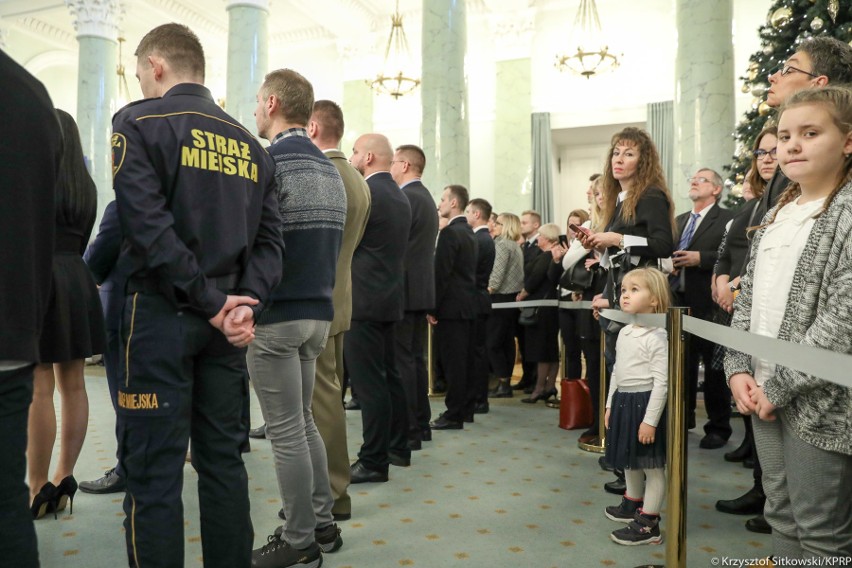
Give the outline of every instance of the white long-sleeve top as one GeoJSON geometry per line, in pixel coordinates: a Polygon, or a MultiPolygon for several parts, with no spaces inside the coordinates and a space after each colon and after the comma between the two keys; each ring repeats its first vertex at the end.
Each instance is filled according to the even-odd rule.
{"type": "Polygon", "coordinates": [[[656,427],[666,403],[668,386],[668,345],[667,334],[664,329],[653,327],[644,327],[628,324],[619,333],[616,348],[616,358],[606,406],[611,407],[613,395],[618,388],[623,392],[642,392],[650,389],[651,394],[643,422],[656,427]]]}

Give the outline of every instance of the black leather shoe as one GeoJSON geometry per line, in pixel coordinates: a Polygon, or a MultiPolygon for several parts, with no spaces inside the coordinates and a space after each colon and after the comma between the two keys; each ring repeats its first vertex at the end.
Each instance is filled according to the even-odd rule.
{"type": "Polygon", "coordinates": [[[463,423],[451,420],[446,419],[443,414],[429,424],[432,430],[460,430],[464,428],[463,423]]]}
{"type": "Polygon", "coordinates": [[[422,441],[419,439],[409,439],[407,442],[407,446],[410,451],[418,451],[422,449],[422,441]]]}
{"type": "Polygon", "coordinates": [[[347,410],[361,410],[361,407],[357,400],[353,398],[344,404],[344,409],[347,410]]]}
{"type": "Polygon", "coordinates": [[[469,414],[464,416],[463,421],[465,423],[474,423],[475,419],[474,420],[474,415],[475,414],[471,413],[469,414]]]}
{"type": "Polygon", "coordinates": [[[744,460],[743,461],[743,467],[749,469],[754,469],[755,467],[755,461],[753,457],[749,457],[744,460]]]}
{"type": "Polygon", "coordinates": [[[752,447],[747,438],[741,444],[738,448],[730,452],[725,453],[723,457],[725,461],[736,463],[741,462],[750,457],[752,453],[752,447]]]}
{"type": "Polygon", "coordinates": [[[259,439],[266,439],[266,424],[264,424],[258,428],[250,429],[248,434],[250,438],[259,439]]]}
{"type": "Polygon", "coordinates": [[[432,433],[431,428],[427,427],[422,430],[421,435],[421,440],[424,442],[431,442],[432,440],[432,433]]]}
{"type": "Polygon", "coordinates": [[[102,477],[92,481],[84,481],[79,483],[79,489],[85,493],[100,494],[104,494],[115,493],[125,491],[126,485],[125,481],[117,473],[115,468],[106,471],[102,477]]]}
{"type": "Polygon", "coordinates": [[[511,389],[514,391],[520,390],[524,390],[533,386],[530,383],[522,381],[519,381],[519,382],[513,385],[511,385],[511,389]]]}
{"type": "Polygon", "coordinates": [[[392,452],[388,452],[388,458],[389,464],[399,467],[410,467],[411,463],[410,457],[405,457],[392,452]]]}
{"type": "Polygon", "coordinates": [[[474,407],[474,414],[487,414],[490,409],[489,402],[483,402],[481,403],[477,403],[474,407]]]}
{"type": "Polygon", "coordinates": [[[745,525],[746,529],[752,532],[763,534],[771,534],[772,532],[771,526],[768,524],[763,515],[759,515],[755,517],[746,521],[745,525]]]}
{"type": "Polygon", "coordinates": [[[353,484],[364,483],[373,483],[386,482],[389,480],[387,471],[381,471],[370,469],[365,466],[359,460],[350,466],[350,474],[351,478],[350,482],[353,484]]]}
{"type": "Polygon", "coordinates": [[[613,471],[614,467],[607,461],[605,456],[600,456],[598,462],[599,466],[605,471],[613,471]]]}
{"type": "Polygon", "coordinates": [[[488,398],[513,398],[513,390],[508,380],[501,380],[498,384],[494,390],[488,392],[488,398]]]}
{"type": "Polygon", "coordinates": [[[729,500],[720,500],[716,502],[715,507],[717,510],[724,513],[742,515],[754,515],[762,513],[766,498],[763,492],[753,487],[743,495],[735,499],[729,500]]]}
{"type": "Polygon", "coordinates": [[[696,428],[696,419],[694,411],[693,413],[688,414],[687,419],[687,430],[691,430],[696,428]]]}
{"type": "Polygon", "coordinates": [[[620,495],[624,495],[626,490],[626,482],[622,479],[618,479],[607,483],[604,486],[605,491],[613,494],[620,495]]]}
{"type": "Polygon", "coordinates": [[[723,438],[717,434],[707,434],[699,443],[699,447],[703,449],[718,449],[724,447],[728,441],[723,438]]]}

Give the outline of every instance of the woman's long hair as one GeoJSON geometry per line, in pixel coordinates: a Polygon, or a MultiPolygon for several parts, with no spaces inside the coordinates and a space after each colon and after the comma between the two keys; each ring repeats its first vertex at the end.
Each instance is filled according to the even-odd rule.
{"type": "MultiPolygon", "coordinates": [[[[759,160],[753,153],[750,168],[750,173],[747,180],[750,184],[755,199],[760,198],[765,190],[767,182],[763,180],[759,173],[759,160]]],[[[765,128],[760,132],[755,140],[752,150],[757,151],[763,138],[767,135],[773,135],[777,138],[777,126],[772,125],[765,128]]]]}
{"type": "MultiPolygon", "coordinates": [[[[852,88],[830,85],[824,88],[804,89],[791,96],[782,106],[779,113],[779,121],[784,112],[792,108],[803,105],[818,105],[823,107],[830,115],[835,125],[841,132],[845,136],[852,132],[852,88]]],[[[827,210],[840,189],[852,180],[852,155],[847,155],[844,164],[842,173],[838,177],[835,187],[825,200],[821,213],[827,210]]],[[[801,188],[798,183],[792,182],[779,198],[773,216],[766,224],[755,227],[749,227],[749,231],[762,228],[774,222],[777,213],[787,204],[795,200],[801,193],[801,188]]]]}
{"type": "Polygon", "coordinates": [[[640,199],[649,188],[654,187],[660,189],[666,196],[669,206],[669,213],[673,232],[677,229],[674,220],[674,206],[666,182],[658,152],[655,145],[646,131],[632,127],[628,127],[612,136],[611,145],[604,168],[603,180],[601,186],[604,193],[601,211],[601,226],[608,226],[611,222],[616,208],[618,195],[621,191],[621,187],[618,181],[614,178],[612,170],[612,160],[614,151],[617,145],[624,144],[634,146],[639,152],[639,160],[635,180],[622,205],[621,216],[624,221],[631,222],[635,220],[636,207],[640,199]]]}
{"type": "Polygon", "coordinates": [[[75,120],[66,112],[56,108],[56,112],[62,132],[63,149],[57,185],[55,193],[56,223],[60,226],[85,227],[94,222],[97,206],[97,188],[86,167],[83,155],[80,136],[75,120]]]}

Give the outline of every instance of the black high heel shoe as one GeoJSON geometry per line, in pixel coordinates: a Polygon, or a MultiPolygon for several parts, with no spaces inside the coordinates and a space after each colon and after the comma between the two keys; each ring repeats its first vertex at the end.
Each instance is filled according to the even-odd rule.
{"type": "Polygon", "coordinates": [[[527,398],[521,399],[521,402],[530,404],[535,403],[540,400],[546,400],[555,394],[555,391],[543,391],[537,395],[532,395],[527,398]]]}
{"type": "Polygon", "coordinates": [[[551,398],[555,399],[558,394],[558,392],[556,388],[552,388],[549,390],[544,392],[543,395],[544,396],[543,401],[548,402],[551,398]]]}
{"type": "Polygon", "coordinates": [[[75,478],[71,475],[64,478],[56,488],[54,500],[55,508],[55,512],[62,511],[69,505],[69,514],[73,514],[73,500],[78,488],[78,484],[75,478]]]}
{"type": "Polygon", "coordinates": [[[49,512],[53,512],[56,519],[55,502],[57,488],[51,482],[47,482],[39,491],[33,499],[31,506],[31,512],[34,520],[42,518],[49,512]]]}

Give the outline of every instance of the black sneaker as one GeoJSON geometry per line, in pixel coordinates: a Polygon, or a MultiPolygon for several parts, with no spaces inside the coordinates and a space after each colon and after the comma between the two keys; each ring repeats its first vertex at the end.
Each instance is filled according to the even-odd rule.
{"type": "Polygon", "coordinates": [[[335,522],[322,528],[315,529],[315,540],[321,549],[323,553],[333,553],[340,549],[343,544],[343,540],[341,536],[341,530],[335,522]]]}
{"type": "Polygon", "coordinates": [[[91,481],[83,481],[79,483],[79,489],[85,493],[100,494],[107,494],[125,491],[126,487],[125,481],[116,473],[116,467],[106,471],[101,478],[91,481]]]}
{"type": "Polygon", "coordinates": [[[251,566],[257,568],[285,568],[289,567],[312,568],[319,568],[323,562],[321,549],[315,542],[304,549],[296,549],[282,539],[275,535],[269,535],[267,544],[260,548],[253,551],[251,566]]]}
{"type": "Polygon", "coordinates": [[[634,519],[626,527],[613,531],[610,536],[613,541],[619,544],[626,545],[660,544],[662,540],[659,527],[659,517],[651,517],[637,512],[634,519]]]}
{"type": "MultiPolygon", "coordinates": [[[[343,540],[341,536],[341,529],[334,523],[322,528],[315,529],[315,541],[324,553],[331,553],[335,552],[341,548],[343,544],[343,540]]],[[[283,525],[276,529],[273,536],[280,539],[283,535],[284,529],[283,525]]]]}
{"type": "Polygon", "coordinates": [[[606,517],[613,521],[627,523],[631,522],[634,518],[637,512],[643,505],[643,501],[635,501],[623,496],[621,503],[617,506],[609,506],[605,508],[605,513],[606,517]]]}

